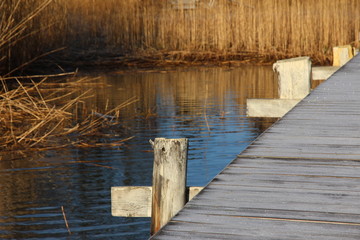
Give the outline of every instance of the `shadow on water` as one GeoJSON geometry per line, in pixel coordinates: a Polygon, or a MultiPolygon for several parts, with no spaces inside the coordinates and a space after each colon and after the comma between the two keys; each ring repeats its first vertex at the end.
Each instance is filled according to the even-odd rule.
{"type": "MultiPolygon", "coordinates": [[[[8,161],[4,158],[0,163],[0,239],[36,239],[59,238],[90,239],[147,239],[149,235],[150,218],[124,218],[111,216],[110,186],[122,186],[151,185],[153,154],[148,140],[157,137],[175,138],[183,137],[190,138],[188,170],[188,185],[201,186],[206,184],[257,137],[265,129],[275,120],[264,119],[250,119],[246,117],[246,98],[277,98],[277,89],[271,67],[257,66],[245,66],[237,69],[209,68],[183,69],[159,72],[129,72],[98,74],[103,87],[97,88],[93,97],[85,100],[95,108],[100,110],[113,107],[136,95],[139,101],[127,107],[120,112],[121,125],[110,130],[108,138],[115,141],[125,137],[135,136],[122,147],[80,148],[69,148],[58,151],[47,152],[40,156],[34,156],[8,161]],[[64,208],[72,235],[69,237],[60,206],[64,208]]],[[[91,86],[84,86],[84,91],[91,86]]]]}

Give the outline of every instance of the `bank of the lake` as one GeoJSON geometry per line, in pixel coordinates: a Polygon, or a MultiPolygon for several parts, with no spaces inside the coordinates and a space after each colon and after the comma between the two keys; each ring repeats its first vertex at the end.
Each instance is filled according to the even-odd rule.
{"type": "MultiPolygon", "coordinates": [[[[104,132],[103,141],[117,141],[126,136],[135,136],[120,147],[107,147],[87,148],[70,146],[59,151],[48,151],[11,160],[1,159],[0,164],[0,189],[2,197],[0,203],[0,239],[33,239],[66,238],[70,235],[66,228],[61,209],[63,205],[73,238],[100,239],[145,239],[149,238],[150,218],[130,218],[112,217],[111,210],[110,187],[117,186],[151,185],[153,157],[149,140],[158,137],[178,138],[185,137],[190,139],[188,173],[188,185],[205,185],[264,130],[272,121],[265,119],[251,119],[246,117],[246,98],[271,98],[277,96],[277,88],[271,68],[262,66],[245,66],[241,68],[199,68],[157,72],[127,72],[99,74],[101,85],[93,98],[86,99],[86,104],[96,110],[118,105],[130,96],[137,96],[139,101],[121,110],[119,119],[121,123],[104,132]]],[[[83,91],[92,86],[84,84],[83,91]]]]}
{"type": "Polygon", "coordinates": [[[176,64],[206,62],[214,63],[251,62],[273,62],[278,59],[303,55],[310,56],[314,63],[330,64],[332,60],[332,47],[351,43],[355,47],[359,47],[360,22],[358,13],[360,9],[360,0],[334,0],[330,1],[294,0],[275,1],[269,0],[258,1],[252,0],[241,1],[223,0],[210,1],[200,0],[174,1],[162,1],[158,2],[143,0],[124,1],[114,0],[103,1],[85,0],[68,1],[64,0],[35,0],[23,1],[5,0],[0,6],[0,12],[4,13],[0,27],[0,71],[5,72],[23,69],[35,60],[46,59],[46,68],[54,68],[60,70],[67,66],[81,65],[85,63],[110,64],[117,63],[132,67],[142,63],[159,64],[169,63],[176,64]],[[180,3],[192,3],[190,7],[180,3]]]}

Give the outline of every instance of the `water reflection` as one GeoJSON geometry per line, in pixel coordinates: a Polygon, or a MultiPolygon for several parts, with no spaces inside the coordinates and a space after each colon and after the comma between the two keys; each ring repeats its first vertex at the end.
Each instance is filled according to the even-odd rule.
{"type": "MultiPolygon", "coordinates": [[[[242,68],[232,69],[211,68],[197,69],[184,69],[162,72],[134,72],[101,74],[99,80],[104,84],[95,91],[94,97],[85,101],[100,112],[116,106],[130,98],[135,96],[140,100],[120,111],[121,124],[108,131],[113,141],[125,137],[136,136],[120,148],[94,148],[90,149],[70,148],[55,152],[48,152],[41,156],[26,157],[10,161],[4,160],[0,162],[0,238],[9,239],[18,239],[67,238],[68,234],[61,211],[63,205],[73,235],[69,238],[82,239],[147,239],[149,232],[149,218],[128,218],[112,217],[110,209],[110,186],[151,185],[153,155],[148,140],[157,137],[165,137],[169,138],[186,137],[190,139],[188,171],[188,185],[201,186],[206,184],[272,122],[266,119],[246,119],[246,98],[277,98],[277,89],[271,67],[246,66],[242,68]]],[[[84,91],[88,88],[93,86],[84,86],[84,91]]]]}

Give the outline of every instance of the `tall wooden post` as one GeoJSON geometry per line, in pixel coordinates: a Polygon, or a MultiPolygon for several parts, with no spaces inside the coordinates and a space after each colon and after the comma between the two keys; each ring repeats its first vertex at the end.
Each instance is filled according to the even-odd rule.
{"type": "Polygon", "coordinates": [[[153,185],[152,183],[152,209],[151,232],[152,236],[154,234],[172,218],[176,213],[182,209],[186,202],[187,197],[186,194],[186,175],[187,161],[188,139],[174,139],[156,138],[153,144],[154,152],[153,185]]]}

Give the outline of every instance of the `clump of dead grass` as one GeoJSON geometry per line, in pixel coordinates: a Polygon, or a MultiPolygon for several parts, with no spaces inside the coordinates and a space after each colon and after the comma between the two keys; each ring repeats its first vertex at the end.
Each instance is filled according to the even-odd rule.
{"type": "Polygon", "coordinates": [[[2,87],[0,94],[0,131],[2,134],[0,137],[0,151],[17,150],[43,150],[60,148],[70,146],[82,147],[103,146],[120,146],[127,138],[115,142],[107,143],[86,142],[86,139],[90,136],[95,135],[100,129],[109,127],[118,124],[119,110],[136,101],[136,99],[132,98],[115,108],[103,113],[95,113],[90,110],[86,111],[81,117],[75,117],[76,108],[85,98],[91,96],[90,92],[80,92],[80,88],[76,88],[77,85],[81,85],[92,80],[86,78],[82,78],[78,80],[64,83],[46,83],[47,77],[41,80],[36,82],[32,80],[24,81],[17,78],[1,79],[2,87]],[[8,85],[7,81],[12,81],[11,88],[8,85]]]}
{"type": "Polygon", "coordinates": [[[76,109],[82,101],[92,93],[88,92],[80,92],[80,85],[91,83],[95,84],[94,79],[84,78],[76,80],[64,80],[60,82],[54,82],[54,78],[69,74],[62,74],[51,76],[14,77],[14,73],[22,69],[30,63],[54,50],[46,52],[46,48],[53,49],[52,45],[46,44],[50,41],[49,34],[56,40],[60,31],[54,31],[61,28],[62,9],[58,2],[53,0],[2,0],[0,4],[0,133],[0,151],[44,150],[72,146],[82,147],[101,146],[119,146],[128,138],[109,143],[86,142],[88,136],[92,136],[101,129],[117,124],[117,119],[120,109],[137,100],[132,98],[115,108],[104,113],[95,114],[90,110],[84,111],[81,117],[74,115],[76,109]],[[113,116],[111,119],[103,116],[113,116]],[[46,81],[50,77],[50,82],[46,81]]]}

